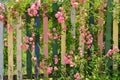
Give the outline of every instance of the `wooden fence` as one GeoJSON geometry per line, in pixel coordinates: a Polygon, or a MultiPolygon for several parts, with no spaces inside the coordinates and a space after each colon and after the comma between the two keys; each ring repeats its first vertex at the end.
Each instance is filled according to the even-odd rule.
{"type": "MultiPolygon", "coordinates": [[[[43,27],[43,55],[44,53],[46,60],[48,57],[49,52],[48,49],[48,45],[49,47],[48,40],[49,21],[49,19],[47,15],[46,15],[48,12],[48,8],[47,3],[44,4],[44,11],[42,15],[41,16],[43,17],[38,16],[34,18],[34,24],[35,24],[34,28],[37,33],[35,35],[35,51],[34,49],[35,54],[34,54],[37,58],[37,60],[35,66],[35,71],[34,73],[35,75],[32,74],[32,62],[31,60],[32,56],[30,51],[28,49],[26,52],[27,60],[26,58],[27,70],[27,75],[23,75],[22,72],[22,50],[20,46],[22,42],[23,37],[22,34],[21,25],[22,27],[22,23],[21,14],[18,18],[18,24],[16,25],[17,27],[14,31],[16,30],[16,54],[17,72],[17,77],[13,72],[13,64],[14,66],[13,58],[14,48],[13,31],[8,30],[11,29],[12,29],[13,21],[10,15],[7,16],[9,19],[7,23],[8,32],[6,33],[4,33],[4,23],[2,20],[0,23],[0,35],[1,33],[0,40],[0,80],[3,80],[3,75],[5,80],[7,76],[8,80],[14,80],[13,78],[18,79],[16,80],[21,80],[24,78],[31,78],[43,76],[42,74],[40,75],[38,68],[40,64],[40,34],[39,29],[40,31],[41,26],[43,27]],[[4,34],[8,34],[8,39],[7,37],[8,45],[8,75],[6,76],[4,76],[4,64],[3,47],[4,49],[3,36],[4,34]],[[40,25],[42,24],[44,25],[40,25]],[[42,22],[43,20],[43,23],[42,22]]],[[[108,0],[108,4],[106,1],[107,6],[105,7],[109,8],[113,8],[114,12],[113,13],[108,11],[106,16],[105,16],[104,12],[105,6],[104,4],[101,5],[99,11],[98,9],[98,14],[102,17],[98,19],[98,23],[97,24],[101,27],[98,32],[98,41],[99,51],[101,54],[102,55],[104,47],[104,46],[103,46],[105,40],[105,54],[110,48],[111,50],[111,46],[114,46],[120,47],[120,43],[119,39],[120,35],[120,27],[119,22],[115,19],[113,19],[114,16],[115,18],[118,13],[119,15],[119,13],[114,6],[114,9],[113,6],[111,2],[113,2],[113,0],[108,0]],[[104,19],[102,19],[106,17],[106,20],[105,22],[104,19]],[[112,45],[111,40],[113,40],[113,45],[112,45]],[[104,29],[105,31],[105,36],[104,35],[104,29]],[[113,39],[112,37],[113,35],[113,39]],[[105,39],[104,41],[104,37],[105,39]]],[[[66,51],[66,31],[62,31],[61,34],[61,53],[61,62],[64,66],[64,58],[66,51]]],[[[86,24],[84,19],[86,15],[82,14],[85,13],[90,15],[89,22],[91,28],[94,23],[95,19],[93,14],[92,13],[92,9],[89,13],[85,12],[84,11],[84,5],[80,6],[82,11],[80,11],[80,17],[83,17],[83,19],[78,19],[81,20],[81,25],[85,25],[86,24]]],[[[71,23],[73,28],[71,32],[73,37],[77,36],[76,35],[76,12],[77,12],[75,8],[71,8],[71,15],[70,13],[71,19],[71,23]]],[[[53,44],[52,51],[53,55],[57,55],[58,53],[58,45],[57,40],[53,40],[53,44]]],[[[57,13],[58,9],[58,3],[56,2],[57,3],[53,3],[52,6],[53,11],[51,15],[55,15],[57,13]]],[[[29,29],[30,26],[28,24],[26,27],[26,36],[31,37],[32,34],[29,29]]],[[[81,41],[81,37],[82,38],[79,34],[79,44],[82,48],[82,52],[84,53],[84,45],[81,41]]],[[[54,28],[59,24],[54,24],[54,22],[57,23],[57,19],[56,18],[52,16],[53,28],[54,28]]],[[[61,26],[63,29],[66,25],[67,24],[63,23],[62,22],[61,26]]],[[[29,16],[28,18],[27,16],[26,23],[31,23],[29,20],[29,16]]],[[[72,48],[75,52],[75,44],[74,45],[73,43],[72,48]]],[[[90,53],[88,49],[88,53],[90,57],[92,55],[91,52],[90,53]]],[[[90,4],[90,7],[93,7],[93,4],[90,4]]],[[[119,0],[114,0],[118,3],[119,0]]],[[[27,44],[31,47],[28,48],[32,48],[30,44],[27,44]]],[[[110,68],[111,64],[107,67],[110,68]]],[[[97,36],[96,34],[95,36],[97,36]]],[[[113,58],[115,58],[114,56],[113,58]]]]}

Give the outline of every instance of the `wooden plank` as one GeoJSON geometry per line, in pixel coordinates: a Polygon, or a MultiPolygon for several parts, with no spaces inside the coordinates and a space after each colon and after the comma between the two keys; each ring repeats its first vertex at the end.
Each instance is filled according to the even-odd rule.
{"type": "Polygon", "coordinates": [[[36,78],[38,78],[39,72],[38,68],[39,70],[40,61],[40,35],[39,31],[40,25],[40,16],[36,16],[38,17],[35,17],[35,27],[34,25],[35,31],[35,55],[37,58],[37,60],[35,66],[35,70],[36,78]]]}
{"type": "Polygon", "coordinates": [[[47,3],[44,3],[43,5],[44,9],[43,16],[43,50],[44,58],[43,63],[45,67],[44,70],[44,80],[48,80],[48,75],[46,74],[47,64],[46,66],[46,61],[48,58],[48,16],[46,15],[48,12],[48,7],[47,3]]]}
{"type": "Polygon", "coordinates": [[[13,80],[13,31],[9,30],[12,29],[12,17],[11,19],[10,14],[8,14],[8,80],[13,80]]]}
{"type": "Polygon", "coordinates": [[[64,65],[65,65],[64,60],[65,55],[66,51],[66,31],[62,29],[66,26],[65,23],[62,23],[61,26],[62,26],[61,37],[61,64],[64,65]]]}
{"type": "Polygon", "coordinates": [[[46,15],[48,11],[47,8],[47,4],[43,5],[45,6],[45,9],[43,15],[43,43],[44,47],[43,45],[43,51],[45,58],[48,58],[48,19],[47,15],[46,15]]]}
{"type": "MultiPolygon", "coordinates": [[[[76,12],[75,8],[72,7],[71,10],[71,19],[72,29],[71,33],[72,33],[73,38],[76,37],[76,24],[75,26],[76,20],[75,21],[76,16],[76,12]]],[[[75,45],[74,43],[71,47],[71,50],[72,48],[75,52],[75,45]]]]}
{"type": "MultiPolygon", "coordinates": [[[[111,50],[112,44],[111,45],[112,38],[112,10],[111,12],[112,8],[113,4],[112,5],[113,0],[108,0],[107,9],[107,13],[106,22],[105,31],[106,29],[105,34],[105,53],[106,55],[109,50],[110,48],[111,50]]],[[[106,63],[107,69],[107,71],[108,75],[112,75],[112,63],[111,65],[112,62],[110,58],[107,59],[107,65],[106,63]]]]}
{"type": "Polygon", "coordinates": [[[3,66],[4,68],[3,59],[3,47],[4,49],[3,40],[3,34],[4,36],[3,31],[3,26],[4,28],[3,23],[3,21],[0,21],[0,35],[1,33],[0,42],[0,60],[1,58],[0,63],[0,80],[3,80],[3,69],[4,71],[3,66]]]}
{"type": "MultiPolygon", "coordinates": [[[[58,25],[57,20],[55,17],[56,12],[57,14],[58,8],[58,3],[56,2],[52,4],[53,14],[52,23],[53,21],[53,28],[57,28],[58,25]]],[[[53,49],[52,47],[53,54],[53,58],[55,54],[56,56],[58,53],[58,42],[57,44],[58,41],[54,39],[53,42],[53,46],[52,44],[53,49]]],[[[54,34],[53,33],[53,35],[54,35],[54,34]]]]}
{"type": "Polygon", "coordinates": [[[22,23],[21,19],[21,15],[18,19],[19,21],[19,23],[17,27],[17,56],[16,54],[17,58],[17,80],[22,80],[22,53],[20,45],[21,45],[22,41],[22,35],[20,27],[22,26],[21,23],[22,23]]]}
{"type": "MultiPolygon", "coordinates": [[[[27,74],[27,75],[30,79],[32,76],[31,77],[32,73],[32,62],[31,57],[32,59],[31,50],[31,46],[32,45],[28,44],[29,45],[29,49],[26,51],[26,57],[27,55],[26,60],[26,64],[27,68],[26,66],[27,74]]],[[[26,28],[26,36],[31,37],[32,34],[30,29],[30,25],[29,25],[31,22],[31,20],[28,14],[26,12],[26,25],[27,23],[26,28]]]]}
{"type": "MultiPolygon", "coordinates": [[[[113,50],[116,46],[118,49],[118,19],[119,15],[118,17],[119,13],[119,12],[116,7],[114,7],[113,14],[113,50]]],[[[118,72],[118,62],[116,62],[119,58],[119,56],[114,54],[113,57],[113,61],[114,59],[113,64],[113,69],[115,74],[118,74],[119,70],[118,72]]],[[[119,2],[119,0],[113,0],[115,1],[113,2],[118,4],[119,2]]]]}
{"type": "MultiPolygon", "coordinates": [[[[113,16],[115,19],[113,21],[113,46],[117,46],[118,48],[118,19],[117,21],[118,16],[117,16],[119,13],[116,7],[114,7],[114,11],[113,16]]],[[[118,0],[114,0],[114,2],[118,3],[120,1],[118,0]]]]}
{"type": "Polygon", "coordinates": [[[99,51],[102,55],[104,45],[103,47],[104,44],[103,41],[103,31],[104,19],[103,21],[104,17],[104,5],[103,3],[100,7],[99,11],[98,12],[100,16],[98,19],[98,26],[100,26],[101,27],[99,31],[98,32],[98,45],[100,50],[99,51]]]}

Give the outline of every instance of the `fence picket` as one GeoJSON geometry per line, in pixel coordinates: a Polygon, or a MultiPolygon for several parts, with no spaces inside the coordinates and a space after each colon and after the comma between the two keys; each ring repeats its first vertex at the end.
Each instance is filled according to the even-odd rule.
{"type": "Polygon", "coordinates": [[[19,23],[17,27],[17,80],[22,80],[22,53],[20,45],[21,45],[22,41],[22,35],[20,27],[22,26],[21,23],[22,23],[21,20],[21,16],[18,18],[19,22],[19,23]]]}
{"type": "MultiPolygon", "coordinates": [[[[115,6],[113,13],[113,48],[118,47],[118,16],[119,12],[115,6]]],[[[115,61],[113,61],[113,67],[114,73],[118,73],[117,67],[118,69],[118,63],[115,61]]],[[[119,56],[117,55],[113,55],[113,59],[116,60],[120,59],[119,58],[119,56]]],[[[119,2],[119,0],[114,0],[114,2],[118,4],[119,2]]]]}
{"type": "Polygon", "coordinates": [[[9,29],[12,29],[12,17],[11,19],[10,14],[8,14],[8,20],[9,18],[8,25],[8,80],[13,80],[13,31],[9,29]]]}
{"type": "MultiPolygon", "coordinates": [[[[112,31],[112,12],[109,11],[109,9],[112,9],[113,3],[112,5],[113,0],[108,0],[107,7],[108,10],[107,11],[106,24],[105,29],[106,27],[105,36],[105,54],[107,54],[108,50],[111,49],[112,45],[111,43],[112,39],[112,33],[111,35],[112,31]]],[[[107,65],[106,65],[108,70],[108,74],[111,75],[112,75],[112,60],[111,62],[110,58],[109,57],[107,61],[107,65]]]]}
{"type": "Polygon", "coordinates": [[[0,40],[0,60],[1,58],[0,63],[0,80],[3,80],[3,69],[4,71],[3,66],[4,66],[3,59],[3,46],[4,48],[3,41],[3,34],[4,36],[3,31],[3,23],[4,22],[0,21],[0,35],[1,33],[0,40]]]}
{"type": "MultiPolygon", "coordinates": [[[[48,16],[47,15],[48,11],[48,7],[47,3],[43,3],[45,4],[42,6],[44,6],[43,19],[43,52],[45,59],[49,59],[48,58],[48,16]]],[[[44,69],[45,80],[46,79],[48,79],[48,75],[46,73],[44,69]]],[[[45,64],[44,64],[45,66],[46,67],[48,66],[45,64]]],[[[44,59],[44,63],[45,63],[45,61],[44,59]]],[[[45,69],[46,69],[46,68],[45,68],[45,69]]]]}
{"type": "MultiPolygon", "coordinates": [[[[72,30],[71,32],[73,37],[76,37],[76,24],[75,26],[76,20],[75,21],[76,16],[76,12],[75,8],[72,7],[71,10],[71,18],[72,30]]],[[[75,52],[75,44],[74,44],[72,45],[71,46],[71,50],[72,48],[75,52]]]]}
{"type": "Polygon", "coordinates": [[[36,65],[35,66],[35,70],[36,78],[38,78],[39,74],[39,70],[38,70],[40,63],[40,58],[39,60],[40,56],[40,35],[39,31],[40,25],[40,16],[36,16],[38,17],[35,17],[35,28],[34,26],[35,30],[35,55],[37,58],[36,65]]]}

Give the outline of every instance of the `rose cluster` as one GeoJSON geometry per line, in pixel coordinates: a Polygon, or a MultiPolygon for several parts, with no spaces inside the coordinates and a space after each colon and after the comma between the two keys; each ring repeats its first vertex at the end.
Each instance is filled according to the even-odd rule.
{"type": "Polygon", "coordinates": [[[27,11],[29,16],[32,17],[38,16],[38,12],[40,5],[40,0],[36,1],[38,2],[32,3],[32,5],[30,7],[30,9],[29,7],[27,11]]]}

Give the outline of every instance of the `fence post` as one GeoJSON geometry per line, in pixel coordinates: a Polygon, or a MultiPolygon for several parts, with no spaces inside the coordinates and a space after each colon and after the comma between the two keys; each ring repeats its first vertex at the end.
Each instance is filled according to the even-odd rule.
{"type": "MultiPolygon", "coordinates": [[[[31,52],[31,46],[32,45],[28,44],[29,45],[29,49],[26,51],[26,63],[27,69],[26,67],[27,72],[27,76],[28,78],[32,78],[32,62],[31,58],[32,56],[30,50],[31,52]]],[[[32,34],[30,30],[30,25],[29,25],[31,22],[31,20],[28,14],[26,12],[26,25],[27,23],[26,28],[26,36],[31,37],[31,33],[32,34]]]]}
{"type": "MultiPolygon", "coordinates": [[[[119,18],[118,14],[119,16],[119,11],[117,10],[117,6],[119,2],[119,0],[114,0],[114,3],[116,3],[116,6],[114,7],[113,14],[113,48],[116,47],[118,47],[118,16],[119,18]]],[[[118,62],[116,62],[119,58],[119,56],[114,54],[113,57],[114,62],[113,60],[113,66],[114,74],[119,74],[117,73],[119,72],[117,68],[118,68],[118,62]]],[[[117,75],[117,76],[118,76],[119,75],[117,75]]]]}
{"type": "Polygon", "coordinates": [[[12,28],[13,30],[12,21],[12,17],[11,19],[9,12],[8,14],[8,80],[13,80],[13,31],[12,28]]]}
{"type": "Polygon", "coordinates": [[[0,63],[0,80],[3,80],[3,69],[4,71],[3,66],[4,68],[3,59],[3,50],[4,46],[3,41],[3,34],[4,36],[3,31],[4,26],[3,25],[3,21],[0,21],[0,32],[1,36],[0,37],[0,60],[1,58],[0,63]]]}
{"type": "MultiPolygon", "coordinates": [[[[94,4],[94,0],[91,0],[90,5],[89,7],[93,10],[88,11],[90,12],[89,15],[90,16],[89,21],[89,25],[91,28],[94,23],[94,16],[93,12],[94,4]]],[[[88,67],[88,74],[91,75],[92,75],[92,67],[90,65],[90,59],[88,62],[89,69],[88,67]]],[[[93,43],[92,41],[90,48],[88,50],[88,57],[92,57],[92,55],[91,48],[93,43]]],[[[90,32],[92,35],[93,38],[93,35],[91,31],[90,32]]],[[[94,39],[93,40],[94,42],[94,39]]]]}
{"type": "MultiPolygon", "coordinates": [[[[57,14],[58,8],[58,3],[56,2],[52,4],[53,14],[52,13],[53,17],[52,19],[53,23],[53,28],[57,28],[58,25],[57,20],[55,17],[56,12],[57,14]]],[[[52,48],[53,54],[53,58],[55,54],[56,56],[58,53],[58,47],[57,40],[55,38],[53,41],[53,50],[52,48]]]]}
{"type": "MultiPolygon", "coordinates": [[[[72,7],[71,10],[71,19],[72,29],[71,33],[72,33],[73,38],[76,37],[76,27],[75,22],[76,24],[76,18],[75,20],[76,16],[76,12],[75,8],[72,7]]],[[[72,45],[71,46],[71,50],[72,48],[75,52],[75,44],[74,44],[72,45]]]]}
{"type": "Polygon", "coordinates": [[[22,80],[22,53],[20,45],[21,45],[22,41],[21,42],[22,38],[21,40],[22,36],[21,29],[19,28],[23,25],[21,25],[22,21],[21,20],[21,16],[18,17],[19,23],[18,21],[18,26],[16,26],[17,28],[17,80],[22,80]]]}
{"type": "MultiPolygon", "coordinates": [[[[35,17],[35,27],[34,25],[35,33],[35,55],[37,58],[37,60],[35,66],[35,70],[36,78],[38,79],[39,74],[39,70],[38,70],[40,63],[40,58],[39,60],[40,56],[40,35],[39,31],[40,25],[40,16],[36,16],[38,17],[35,17]]],[[[38,12],[39,12],[39,11],[38,10],[38,12]]]]}
{"type": "MultiPolygon", "coordinates": [[[[58,6],[58,2],[54,2],[52,5],[52,11],[53,9],[52,16],[53,14],[52,19],[53,28],[56,28],[56,31],[58,26],[57,19],[55,18],[55,14],[57,13],[59,7],[58,6]]],[[[53,60],[52,58],[53,62],[53,67],[58,65],[54,64],[54,59],[58,54],[58,40],[56,39],[54,39],[52,43],[52,56],[53,60]]],[[[56,80],[56,74],[57,74],[54,70],[53,74],[54,73],[52,77],[53,77],[53,80],[56,80]]],[[[53,35],[55,36],[56,32],[53,31],[53,35]]]]}
{"type": "MultiPolygon", "coordinates": [[[[46,61],[48,58],[48,16],[47,15],[48,11],[48,7],[47,3],[44,3],[43,5],[44,9],[43,16],[43,53],[45,58],[44,63],[46,63],[46,61]]],[[[45,68],[46,67],[44,71],[44,78],[47,79],[48,79],[48,75],[46,73],[47,64],[45,64],[45,68]]]]}
{"type": "MultiPolygon", "coordinates": [[[[110,48],[111,50],[112,44],[111,46],[112,37],[112,33],[111,35],[112,31],[112,10],[111,12],[112,8],[113,4],[112,6],[113,2],[112,4],[113,0],[108,0],[107,7],[107,13],[106,22],[105,31],[106,29],[105,34],[105,55],[107,53],[110,48]]],[[[107,61],[107,66],[106,64],[107,68],[107,72],[108,70],[107,74],[112,75],[112,62],[110,58],[108,58],[107,61]]]]}
{"type": "MultiPolygon", "coordinates": [[[[65,65],[64,60],[64,59],[66,52],[66,30],[63,30],[64,27],[66,26],[65,23],[62,23],[61,25],[62,29],[61,33],[61,63],[63,67],[65,65]]],[[[62,67],[62,71],[65,71],[65,69],[66,68],[62,67]]]]}

